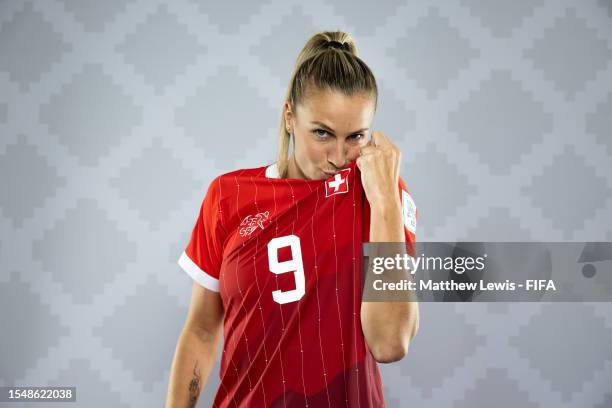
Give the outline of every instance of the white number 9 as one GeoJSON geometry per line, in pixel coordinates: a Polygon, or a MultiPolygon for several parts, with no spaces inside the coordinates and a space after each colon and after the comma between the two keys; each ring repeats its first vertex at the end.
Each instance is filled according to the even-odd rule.
{"type": "Polygon", "coordinates": [[[302,298],[305,293],[305,278],[299,237],[295,235],[289,235],[278,237],[271,240],[267,245],[268,251],[269,268],[271,272],[278,275],[289,272],[293,272],[295,281],[295,289],[287,291],[276,290],[272,292],[273,300],[280,304],[283,304],[296,301],[302,298]],[[292,259],[281,262],[278,261],[278,248],[291,247],[292,259]]]}

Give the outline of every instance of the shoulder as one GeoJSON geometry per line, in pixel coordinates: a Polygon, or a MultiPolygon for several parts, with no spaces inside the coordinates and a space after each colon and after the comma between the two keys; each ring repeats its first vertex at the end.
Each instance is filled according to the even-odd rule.
{"type": "Polygon", "coordinates": [[[238,177],[262,177],[266,175],[266,171],[270,164],[265,165],[256,167],[244,168],[234,170],[218,175],[215,180],[219,179],[221,181],[230,180],[234,179],[238,177]]]}
{"type": "Polygon", "coordinates": [[[267,164],[260,167],[242,168],[223,173],[218,175],[209,183],[206,195],[210,195],[217,199],[221,199],[229,194],[234,194],[236,182],[245,177],[266,177],[269,172],[268,168],[274,165],[267,164]]]}

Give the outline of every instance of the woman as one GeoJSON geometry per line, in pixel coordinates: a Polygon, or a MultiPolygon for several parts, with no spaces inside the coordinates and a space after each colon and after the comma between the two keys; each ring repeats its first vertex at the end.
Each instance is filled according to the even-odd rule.
{"type": "Polygon", "coordinates": [[[220,384],[212,406],[223,407],[385,407],[377,363],[401,360],[418,328],[418,304],[414,302],[361,302],[362,267],[361,260],[362,242],[405,242],[408,250],[413,251],[417,210],[399,173],[400,152],[383,133],[373,132],[371,141],[366,141],[377,103],[377,84],[370,69],[358,57],[355,42],[344,32],[322,32],[311,37],[300,54],[290,82],[281,117],[279,159],[271,165],[229,172],[214,179],[206,192],[190,241],[178,263],[194,280],[188,318],[179,339],[171,371],[166,407],[193,406],[211,373],[223,329],[224,341],[220,371],[220,384]],[[288,155],[290,140],[294,148],[288,155]]]}

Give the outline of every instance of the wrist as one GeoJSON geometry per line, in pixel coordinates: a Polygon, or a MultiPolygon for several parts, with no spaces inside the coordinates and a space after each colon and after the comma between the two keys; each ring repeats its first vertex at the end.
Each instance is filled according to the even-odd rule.
{"type": "Polygon", "coordinates": [[[371,212],[373,213],[378,212],[382,214],[388,214],[397,211],[401,214],[401,203],[398,195],[396,194],[384,196],[377,200],[373,200],[370,204],[371,212]]]}

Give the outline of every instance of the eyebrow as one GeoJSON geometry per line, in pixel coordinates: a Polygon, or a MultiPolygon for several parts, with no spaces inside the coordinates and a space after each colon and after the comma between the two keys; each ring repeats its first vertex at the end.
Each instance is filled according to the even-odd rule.
{"type": "MultiPolygon", "coordinates": [[[[318,125],[325,129],[330,131],[333,133],[334,133],[333,129],[321,122],[317,121],[311,121],[312,124],[318,125]]],[[[350,133],[353,134],[358,133],[369,130],[369,128],[363,128],[350,133]]]]}

